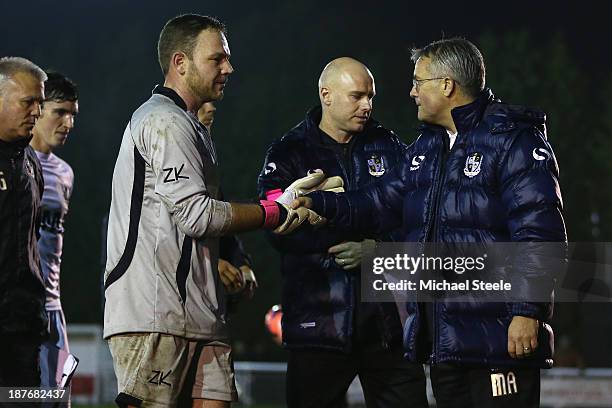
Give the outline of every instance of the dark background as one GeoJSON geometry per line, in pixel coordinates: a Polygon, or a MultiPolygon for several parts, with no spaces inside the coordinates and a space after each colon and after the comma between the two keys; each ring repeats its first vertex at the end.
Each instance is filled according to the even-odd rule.
{"type": "MultiPolygon", "coordinates": [[[[610,54],[611,35],[605,6],[583,2],[570,8],[555,2],[474,2],[298,1],[294,2],[200,1],[0,1],[0,56],[13,55],[27,57],[44,68],[61,71],[80,84],[80,116],[66,146],[56,152],[73,166],[76,178],[70,213],[67,219],[62,277],[62,300],[69,323],[101,323],[101,222],[109,207],[112,171],[124,128],[133,110],[147,99],[154,85],[163,81],[156,59],[156,39],[165,21],[178,14],[188,12],[215,15],[227,23],[235,72],[218,107],[213,133],[221,159],[225,194],[230,199],[243,200],[255,197],[256,181],[267,145],[303,118],[307,108],[318,102],[316,82],[323,65],[338,56],[352,56],[367,64],[375,76],[377,88],[373,115],[409,143],[415,138],[416,109],[409,95],[413,67],[409,58],[409,49],[443,37],[465,36],[482,49],[487,65],[487,83],[501,99],[511,103],[538,106],[548,113],[548,134],[560,164],[567,226],[570,241],[611,241],[612,120],[610,54]]],[[[284,353],[271,342],[262,322],[267,309],[279,301],[278,257],[258,232],[242,236],[253,256],[260,289],[251,304],[242,306],[232,321],[237,359],[284,359],[284,353]]],[[[561,356],[565,364],[612,365],[611,349],[612,320],[607,306],[558,304],[556,327],[561,356]]]]}

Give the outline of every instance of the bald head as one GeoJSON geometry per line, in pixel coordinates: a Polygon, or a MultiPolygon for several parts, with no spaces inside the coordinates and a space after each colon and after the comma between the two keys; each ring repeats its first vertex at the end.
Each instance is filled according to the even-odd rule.
{"type": "Polygon", "coordinates": [[[366,66],[353,58],[343,57],[334,60],[325,66],[319,79],[319,94],[322,110],[322,116],[319,127],[339,142],[346,142],[355,134],[360,133],[369,119],[372,109],[372,100],[375,94],[375,85],[373,76],[366,66]]]}
{"type": "Polygon", "coordinates": [[[326,87],[333,87],[339,83],[345,83],[355,79],[360,80],[370,81],[374,82],[373,76],[367,67],[359,61],[349,57],[342,57],[333,60],[325,66],[320,76],[318,84],[319,89],[326,87]]]}

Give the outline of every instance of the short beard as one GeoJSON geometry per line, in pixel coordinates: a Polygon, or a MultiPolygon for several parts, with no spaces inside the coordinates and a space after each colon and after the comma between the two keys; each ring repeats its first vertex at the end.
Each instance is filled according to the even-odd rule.
{"type": "Polygon", "coordinates": [[[203,104],[207,97],[207,93],[206,89],[202,85],[200,80],[199,82],[199,78],[198,74],[191,71],[186,78],[186,83],[189,90],[195,99],[196,98],[198,101],[198,109],[203,104]]]}

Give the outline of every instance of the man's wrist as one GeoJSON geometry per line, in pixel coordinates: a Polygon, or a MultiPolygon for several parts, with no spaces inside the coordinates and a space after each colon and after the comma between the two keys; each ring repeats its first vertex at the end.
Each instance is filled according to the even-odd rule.
{"type": "Polygon", "coordinates": [[[264,218],[262,227],[265,229],[273,229],[277,227],[283,223],[286,219],[288,214],[286,209],[280,204],[274,201],[266,200],[260,200],[260,206],[263,208],[264,218]]]}
{"type": "Polygon", "coordinates": [[[329,219],[331,217],[327,214],[326,209],[326,205],[325,192],[321,191],[315,191],[305,195],[312,200],[311,210],[320,215],[329,219]]]}
{"type": "Polygon", "coordinates": [[[520,302],[510,303],[510,312],[513,317],[518,316],[527,317],[538,320],[542,320],[543,311],[542,310],[544,306],[538,303],[520,302]]]}

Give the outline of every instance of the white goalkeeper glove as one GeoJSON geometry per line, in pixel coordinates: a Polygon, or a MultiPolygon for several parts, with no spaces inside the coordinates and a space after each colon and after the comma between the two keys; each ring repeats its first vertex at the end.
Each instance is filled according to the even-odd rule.
{"type": "MultiPolygon", "coordinates": [[[[273,230],[274,233],[283,235],[290,233],[307,220],[312,226],[320,226],[326,223],[326,219],[320,216],[311,210],[303,207],[295,209],[290,208],[291,203],[297,198],[314,191],[321,190],[339,193],[344,191],[342,178],[338,176],[327,178],[321,170],[316,170],[302,178],[296,180],[279,196],[274,201],[286,211],[286,216],[281,224],[276,226],[273,230]]],[[[274,219],[278,220],[280,210],[270,205],[272,201],[261,201],[265,214],[264,227],[274,225],[274,219]]]]}
{"type": "Polygon", "coordinates": [[[341,177],[337,176],[326,178],[324,174],[321,170],[315,170],[315,171],[302,178],[298,179],[291,183],[279,197],[274,200],[287,206],[289,206],[296,198],[318,190],[327,191],[339,193],[344,192],[343,185],[343,181],[341,177]]]}
{"type": "Polygon", "coordinates": [[[282,205],[287,212],[287,215],[283,223],[273,230],[274,233],[282,235],[289,234],[307,220],[312,225],[316,227],[326,224],[326,219],[322,217],[313,211],[304,207],[301,207],[297,209],[292,209],[288,206],[279,202],[278,205],[282,205]]]}

